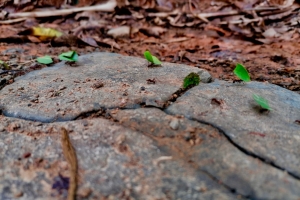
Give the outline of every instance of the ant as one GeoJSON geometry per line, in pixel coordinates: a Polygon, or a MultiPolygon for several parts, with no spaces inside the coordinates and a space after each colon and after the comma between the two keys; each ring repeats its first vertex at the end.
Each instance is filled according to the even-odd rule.
{"type": "Polygon", "coordinates": [[[147,84],[155,84],[156,82],[155,78],[151,79],[147,79],[146,82],[147,80],[147,84]]]}

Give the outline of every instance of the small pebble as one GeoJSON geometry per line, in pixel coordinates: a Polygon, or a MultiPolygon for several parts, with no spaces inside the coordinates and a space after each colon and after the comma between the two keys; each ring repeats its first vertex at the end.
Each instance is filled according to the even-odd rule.
{"type": "Polygon", "coordinates": [[[78,191],[78,195],[82,198],[87,198],[92,192],[93,191],[89,188],[80,188],[78,191]]]}
{"type": "Polygon", "coordinates": [[[4,126],[0,124],[0,132],[6,131],[5,130],[4,126]]]}
{"type": "Polygon", "coordinates": [[[189,141],[191,139],[191,135],[190,132],[188,132],[184,134],[184,137],[186,141],[189,141]]]}
{"type": "Polygon", "coordinates": [[[30,154],[32,153],[28,152],[23,154],[23,158],[28,158],[32,155],[30,154]]]}
{"type": "Polygon", "coordinates": [[[18,123],[16,122],[12,122],[14,123],[11,123],[10,127],[12,130],[16,130],[20,128],[22,126],[18,123]]]}
{"type": "Polygon", "coordinates": [[[12,77],[11,75],[7,75],[6,77],[5,75],[5,78],[7,81],[13,78],[12,77]]]}
{"type": "Polygon", "coordinates": [[[88,126],[88,121],[87,120],[83,120],[82,122],[83,126],[88,126]]]}
{"type": "Polygon", "coordinates": [[[99,81],[95,83],[94,83],[92,87],[96,89],[100,88],[104,86],[103,82],[99,81]]]}
{"type": "Polygon", "coordinates": [[[179,120],[177,118],[173,118],[169,124],[169,125],[173,130],[177,130],[179,127],[179,120]]]}
{"type": "Polygon", "coordinates": [[[23,196],[23,192],[21,191],[15,191],[14,193],[14,197],[17,198],[18,198],[23,196]]]}

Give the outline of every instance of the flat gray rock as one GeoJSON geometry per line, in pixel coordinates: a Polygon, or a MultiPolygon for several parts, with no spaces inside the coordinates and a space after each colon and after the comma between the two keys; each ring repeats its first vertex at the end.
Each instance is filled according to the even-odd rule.
{"type": "Polygon", "coordinates": [[[254,82],[243,84],[229,83],[221,81],[216,81],[209,84],[202,84],[189,90],[172,105],[166,109],[167,113],[179,114],[198,121],[207,123],[219,128],[230,138],[235,145],[248,153],[256,156],[290,173],[299,179],[300,177],[300,124],[296,122],[300,121],[300,95],[277,86],[269,84],[254,82]],[[254,93],[262,96],[269,101],[270,106],[272,110],[268,112],[261,112],[252,97],[254,93]]]}
{"type": "Polygon", "coordinates": [[[127,108],[137,108],[141,105],[150,105],[158,107],[162,107],[172,96],[177,91],[182,87],[184,77],[193,72],[198,73],[203,80],[208,81],[210,76],[207,71],[193,67],[169,63],[163,63],[161,67],[148,67],[148,62],[144,59],[119,55],[111,53],[95,53],[83,56],[80,56],[77,65],[73,67],[62,63],[30,73],[16,79],[15,83],[7,86],[0,91],[0,108],[6,116],[8,116],[46,122],[73,120],[81,114],[97,110],[101,108],[114,108],[118,107],[127,108]],[[155,84],[150,81],[154,80],[155,84]]]}
{"type": "Polygon", "coordinates": [[[159,147],[165,149],[174,157],[184,161],[200,171],[203,171],[209,174],[228,188],[245,197],[252,199],[298,199],[300,196],[300,182],[292,176],[281,170],[273,167],[266,163],[244,153],[237,148],[217,129],[205,124],[189,120],[183,117],[178,117],[167,115],[163,112],[157,109],[136,109],[134,110],[121,110],[113,114],[114,119],[119,120],[121,124],[141,132],[156,140],[159,147]],[[173,121],[178,121],[178,127],[175,131],[171,125],[173,121]]]}
{"type": "Polygon", "coordinates": [[[6,86],[0,91],[0,200],[17,199],[66,199],[70,170],[62,152],[60,128],[64,127],[68,130],[71,141],[77,153],[79,169],[77,199],[202,199],[228,200],[237,199],[261,199],[272,200],[276,199],[299,200],[300,194],[300,95],[271,84],[252,82],[244,84],[219,81],[207,84],[203,83],[186,91],[181,90],[184,77],[193,72],[198,73],[203,82],[210,82],[211,77],[207,71],[193,67],[168,63],[163,63],[161,67],[149,67],[145,59],[118,55],[109,53],[96,53],[80,57],[76,67],[63,63],[29,73],[16,79],[14,83],[6,86]],[[253,93],[260,95],[269,100],[272,110],[267,112],[260,109],[252,98],[253,93]]]}
{"type": "Polygon", "coordinates": [[[64,126],[70,133],[70,139],[76,151],[79,163],[79,186],[77,194],[78,199],[150,199],[204,199],[226,200],[239,199],[237,194],[233,194],[228,189],[205,173],[200,171],[189,165],[156,146],[155,141],[139,132],[124,127],[105,119],[80,120],[68,122],[45,124],[4,117],[0,117],[1,124],[7,128],[0,130],[0,199],[4,200],[11,199],[66,199],[67,191],[63,186],[63,177],[69,177],[67,164],[62,153],[59,130],[64,126]]]}

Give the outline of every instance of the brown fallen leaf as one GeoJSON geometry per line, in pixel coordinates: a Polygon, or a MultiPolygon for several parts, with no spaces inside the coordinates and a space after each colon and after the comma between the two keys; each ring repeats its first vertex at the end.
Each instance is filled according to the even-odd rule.
{"type": "Polygon", "coordinates": [[[114,38],[124,37],[128,37],[130,34],[130,27],[128,26],[118,26],[120,27],[113,28],[108,31],[107,34],[113,37],[114,38]]]}
{"type": "Polygon", "coordinates": [[[27,36],[28,39],[33,43],[40,43],[41,41],[41,40],[34,36],[27,36]]]}
{"type": "Polygon", "coordinates": [[[113,39],[107,38],[103,39],[98,37],[94,37],[94,39],[97,41],[98,45],[107,47],[111,47],[112,50],[115,48],[119,50],[120,48],[120,47],[113,39]]]}
{"type": "Polygon", "coordinates": [[[65,35],[60,36],[62,37],[55,38],[52,40],[51,41],[51,45],[56,47],[57,46],[68,46],[72,47],[83,46],[87,46],[87,43],[81,40],[81,39],[74,35],[69,34],[65,34],[65,35]]]}
{"type": "Polygon", "coordinates": [[[0,37],[0,42],[9,43],[21,43],[30,42],[30,41],[27,36],[13,36],[9,37],[0,37]]]}
{"type": "Polygon", "coordinates": [[[224,37],[229,37],[231,34],[231,32],[229,32],[219,27],[209,24],[205,26],[205,30],[213,30],[217,32],[217,33],[221,33],[219,34],[226,36],[224,37]]]}
{"type": "Polygon", "coordinates": [[[91,46],[96,47],[98,47],[98,45],[96,41],[91,37],[82,36],[80,39],[91,46]]]}
{"type": "Polygon", "coordinates": [[[70,183],[68,191],[68,200],[74,200],[76,196],[77,182],[77,176],[78,164],[75,150],[72,144],[68,135],[68,131],[64,128],[62,126],[61,131],[61,143],[64,156],[67,161],[71,171],[70,174],[70,183]]]}
{"type": "Polygon", "coordinates": [[[153,36],[158,37],[167,31],[166,30],[166,29],[161,27],[155,26],[153,27],[141,28],[140,31],[144,34],[149,36],[153,36]]]}
{"type": "MultiPolygon", "coordinates": [[[[55,8],[59,8],[64,4],[64,0],[38,0],[37,3],[38,6],[41,7],[54,6],[55,8]]],[[[22,10],[22,12],[25,12],[25,10],[22,10]]]]}

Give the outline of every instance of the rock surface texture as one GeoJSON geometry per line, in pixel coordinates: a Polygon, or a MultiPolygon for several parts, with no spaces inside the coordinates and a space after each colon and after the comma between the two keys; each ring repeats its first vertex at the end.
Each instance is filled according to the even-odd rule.
{"type": "Polygon", "coordinates": [[[283,199],[300,200],[300,95],[271,84],[252,82],[244,84],[219,81],[210,82],[211,78],[207,71],[190,66],[166,63],[156,67],[148,67],[147,61],[141,58],[129,57],[108,53],[96,53],[82,56],[76,66],[70,66],[64,63],[32,72],[16,79],[14,83],[3,88],[0,92],[0,163],[0,199],[65,199],[68,191],[70,168],[62,152],[60,130],[63,126],[68,132],[78,158],[78,188],[76,194],[78,199],[201,199],[229,200],[236,199],[283,199]],[[186,90],[182,90],[183,78],[192,72],[198,73],[202,82],[197,86],[186,90]],[[262,111],[255,103],[252,94],[258,94],[269,100],[272,111],[262,111]]]}

